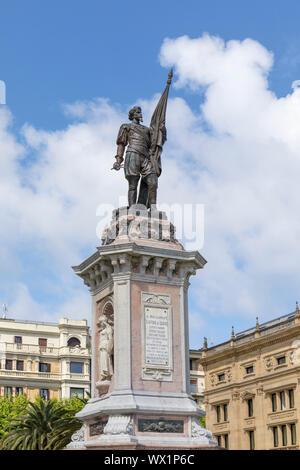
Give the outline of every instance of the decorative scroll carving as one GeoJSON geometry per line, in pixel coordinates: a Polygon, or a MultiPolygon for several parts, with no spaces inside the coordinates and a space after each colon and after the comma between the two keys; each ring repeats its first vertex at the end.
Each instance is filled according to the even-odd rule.
{"type": "Polygon", "coordinates": [[[148,378],[152,380],[161,381],[166,380],[168,377],[171,381],[172,376],[172,372],[169,370],[157,369],[153,369],[145,367],[143,367],[143,379],[148,378]]]}
{"type": "Polygon", "coordinates": [[[176,420],[154,419],[138,419],[138,432],[147,432],[170,433],[184,433],[184,420],[176,420]]]}
{"type": "Polygon", "coordinates": [[[71,436],[71,441],[67,446],[68,449],[81,449],[85,448],[84,443],[84,442],[86,439],[86,434],[87,428],[86,424],[83,424],[83,426],[71,436]]]}
{"type": "Polygon", "coordinates": [[[273,359],[271,357],[267,357],[266,359],[265,357],[265,367],[267,371],[271,371],[272,370],[274,366],[273,359]]]}
{"type": "Polygon", "coordinates": [[[114,415],[110,416],[106,425],[103,432],[106,435],[114,435],[119,434],[130,435],[134,435],[134,426],[132,418],[130,415],[114,415]]]}
{"type": "Polygon", "coordinates": [[[247,400],[255,397],[255,393],[253,392],[247,391],[247,390],[243,392],[242,391],[241,396],[242,400],[245,401],[247,400]]]}
{"type": "Polygon", "coordinates": [[[213,441],[212,437],[212,433],[205,428],[201,426],[198,419],[196,418],[192,418],[191,431],[191,435],[192,439],[194,439],[198,441],[202,444],[217,444],[213,441]]]}
{"type": "Polygon", "coordinates": [[[142,301],[148,303],[163,304],[170,305],[170,297],[167,295],[147,294],[143,294],[142,301]]]}

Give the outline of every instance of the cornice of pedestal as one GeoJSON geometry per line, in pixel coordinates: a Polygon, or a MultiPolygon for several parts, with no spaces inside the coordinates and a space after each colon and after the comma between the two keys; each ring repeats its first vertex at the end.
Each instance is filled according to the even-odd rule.
{"type": "Polygon", "coordinates": [[[75,273],[80,276],[93,294],[105,288],[114,280],[119,277],[129,276],[132,280],[138,280],[146,282],[154,282],[188,287],[188,281],[190,276],[195,274],[197,269],[202,269],[207,261],[202,257],[198,251],[187,251],[175,249],[152,246],[145,246],[132,242],[127,243],[113,244],[99,247],[96,253],[95,253],[78,266],[72,267],[75,273]]]}

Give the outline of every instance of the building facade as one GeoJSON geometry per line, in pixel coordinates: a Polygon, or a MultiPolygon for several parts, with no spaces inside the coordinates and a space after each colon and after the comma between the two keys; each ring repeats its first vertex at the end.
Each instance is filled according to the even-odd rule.
{"type": "Polygon", "coordinates": [[[215,440],[223,447],[234,450],[299,449],[300,388],[300,314],[297,304],[295,312],[260,325],[257,320],[255,327],[235,335],[233,331],[230,341],[208,348],[206,340],[202,349],[200,362],[203,366],[205,374],[205,389],[204,398],[206,414],[206,427],[212,431],[215,440]]]}
{"type": "Polygon", "coordinates": [[[199,360],[201,356],[197,350],[189,350],[190,366],[190,390],[191,394],[201,409],[204,409],[204,396],[205,382],[203,366],[200,364],[199,360]]]}
{"type": "Polygon", "coordinates": [[[66,318],[60,319],[58,324],[18,320],[2,318],[0,322],[0,395],[12,395],[25,394],[30,400],[34,400],[37,395],[47,399],[56,398],[68,398],[76,394],[83,397],[90,393],[90,335],[86,320],[70,320],[66,318]]]}

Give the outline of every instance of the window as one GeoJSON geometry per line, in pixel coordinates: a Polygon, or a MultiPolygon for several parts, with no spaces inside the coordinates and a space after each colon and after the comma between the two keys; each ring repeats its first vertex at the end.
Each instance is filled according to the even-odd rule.
{"type": "Polygon", "coordinates": [[[246,367],[246,374],[250,374],[254,372],[254,367],[252,366],[248,366],[250,367],[246,367]]]}
{"type": "Polygon", "coordinates": [[[218,435],[216,436],[217,440],[218,446],[222,447],[222,444],[221,435],[218,435]]]}
{"type": "Polygon", "coordinates": [[[81,398],[84,398],[84,389],[82,388],[70,388],[70,397],[75,397],[77,396],[81,398]]]}
{"type": "Polygon", "coordinates": [[[253,415],[253,400],[252,398],[247,400],[248,410],[248,417],[252,417],[253,415]]]}
{"type": "Polygon", "coordinates": [[[19,371],[23,371],[24,369],[24,361],[22,360],[17,360],[16,363],[16,370],[19,371]]]}
{"type": "Polygon", "coordinates": [[[83,363],[75,362],[71,362],[70,365],[70,372],[73,373],[78,373],[82,374],[83,372],[83,363]]]}
{"type": "Polygon", "coordinates": [[[6,359],[5,365],[5,369],[8,370],[12,370],[13,362],[12,360],[8,359],[6,359]]]}
{"type": "Polygon", "coordinates": [[[68,340],[67,345],[69,347],[78,347],[76,346],[80,347],[81,343],[80,342],[77,338],[73,337],[68,340]]]}
{"type": "Polygon", "coordinates": [[[218,376],[218,380],[220,381],[224,381],[225,379],[225,374],[223,373],[219,375],[218,376]]]}
{"type": "Polygon", "coordinates": [[[282,439],[282,446],[287,446],[287,430],[286,425],[282,425],[281,427],[282,439]]]}
{"type": "Polygon", "coordinates": [[[198,369],[198,361],[194,359],[195,360],[190,360],[190,370],[192,370],[197,371],[198,369]]]}
{"type": "Polygon", "coordinates": [[[43,372],[44,373],[49,372],[47,373],[51,372],[51,364],[47,363],[39,363],[39,372],[43,372]]]}
{"type": "Polygon", "coordinates": [[[281,391],[279,395],[280,395],[280,406],[281,410],[285,410],[286,409],[285,396],[285,392],[283,391],[281,391]]]}
{"type": "Polygon", "coordinates": [[[14,342],[17,344],[21,345],[22,343],[22,337],[20,336],[15,336],[14,338],[14,342]]]}
{"type": "Polygon", "coordinates": [[[197,393],[197,380],[192,379],[191,381],[190,379],[190,389],[191,393],[197,393]]]}
{"type": "Polygon", "coordinates": [[[217,422],[219,423],[221,420],[221,408],[218,404],[216,407],[217,422]]]}
{"type": "Polygon", "coordinates": [[[227,421],[228,419],[228,411],[227,404],[225,404],[224,403],[223,408],[224,421],[227,421]]]}
{"type": "Polygon", "coordinates": [[[43,338],[39,338],[38,340],[38,344],[40,348],[40,352],[46,352],[47,344],[47,339],[43,338]]]}
{"type": "Polygon", "coordinates": [[[16,396],[18,395],[22,395],[23,393],[23,387],[16,387],[15,390],[16,396]]]}
{"type": "Polygon", "coordinates": [[[252,430],[250,431],[249,432],[249,446],[250,450],[254,450],[255,448],[254,433],[254,431],[252,430]]]}
{"type": "Polygon", "coordinates": [[[228,434],[224,434],[224,445],[225,449],[228,449],[228,434]]]}
{"type": "Polygon", "coordinates": [[[292,424],[290,424],[291,441],[291,443],[292,445],[296,445],[296,426],[293,422],[292,424]]]}
{"type": "Polygon", "coordinates": [[[278,447],[278,429],[277,427],[273,427],[273,443],[274,447],[278,447]]]}
{"type": "Polygon", "coordinates": [[[286,357],[284,356],[277,358],[277,361],[278,365],[281,365],[286,363],[286,357]]]}
{"type": "Polygon", "coordinates": [[[40,389],[40,397],[44,399],[45,400],[49,400],[49,390],[47,389],[40,389]]]}
{"type": "Polygon", "coordinates": [[[272,412],[275,412],[277,409],[277,400],[276,393],[274,393],[271,395],[272,405],[272,412]]]}
{"type": "Polygon", "coordinates": [[[295,390],[291,389],[289,391],[288,389],[289,403],[289,408],[294,408],[294,391],[295,390]]]}
{"type": "Polygon", "coordinates": [[[4,387],[4,391],[5,397],[12,396],[12,387],[7,386],[9,387],[4,387]]]}

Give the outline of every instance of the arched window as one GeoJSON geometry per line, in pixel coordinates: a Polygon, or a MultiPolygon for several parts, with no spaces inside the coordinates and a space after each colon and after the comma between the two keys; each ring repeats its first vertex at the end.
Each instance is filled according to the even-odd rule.
{"type": "Polygon", "coordinates": [[[81,343],[80,342],[77,338],[73,337],[72,337],[68,340],[67,345],[69,347],[76,347],[76,346],[80,347],[81,343]]]}

